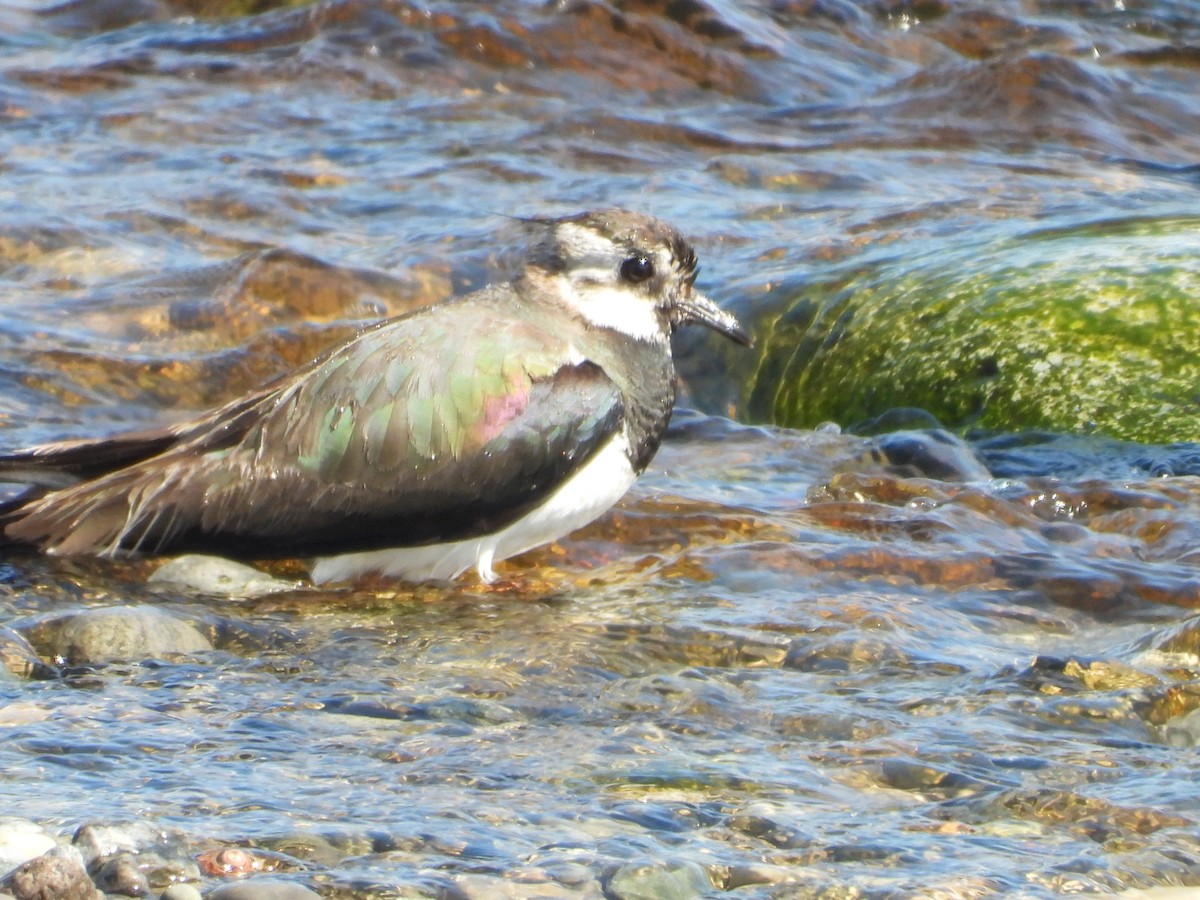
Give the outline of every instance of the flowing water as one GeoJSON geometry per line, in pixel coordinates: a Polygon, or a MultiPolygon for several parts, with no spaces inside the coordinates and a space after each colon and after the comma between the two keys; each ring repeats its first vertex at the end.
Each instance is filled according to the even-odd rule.
{"type": "Polygon", "coordinates": [[[377,319],[477,287],[510,266],[515,238],[505,215],[557,214],[610,204],[641,208],[678,223],[698,245],[701,288],[752,324],[759,344],[745,352],[690,334],[679,345],[686,406],[651,470],[614,512],[571,538],[505,565],[503,583],[294,590],[257,599],[211,598],[148,581],[158,561],[99,562],[12,555],[0,564],[0,643],[13,674],[0,677],[0,815],[31,820],[65,843],[85,823],[123,827],[156,896],[173,877],[217,885],[212,852],[244,847],[262,870],[330,897],[1032,897],[1200,882],[1200,680],[1200,426],[1193,433],[1189,301],[1200,225],[1200,4],[1192,0],[896,0],[653,0],[410,4],[401,0],[349,0],[291,7],[235,0],[0,2],[0,440],[6,448],[175,420],[258,384],[377,319]],[[182,655],[115,649],[110,663],[71,658],[63,625],[109,607],[159,611],[190,634],[182,655]],[[991,316],[977,279],[1022,293],[1064,271],[1082,299],[994,320],[1007,356],[942,325],[991,316]],[[1148,283],[1180,292],[1104,335],[1117,360],[1081,355],[1070,388],[1051,382],[1093,307],[1133,309],[1148,283]],[[913,319],[890,299],[936,283],[938,303],[913,319]],[[856,319],[846,303],[885,297],[856,319]]]}

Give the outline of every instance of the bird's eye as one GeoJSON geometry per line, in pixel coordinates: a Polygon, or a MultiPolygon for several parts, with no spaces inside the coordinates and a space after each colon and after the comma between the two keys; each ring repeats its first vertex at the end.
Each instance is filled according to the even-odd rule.
{"type": "Polygon", "coordinates": [[[639,284],[654,276],[654,264],[650,257],[644,254],[637,254],[623,261],[620,267],[620,274],[623,279],[632,284],[639,284]]]}

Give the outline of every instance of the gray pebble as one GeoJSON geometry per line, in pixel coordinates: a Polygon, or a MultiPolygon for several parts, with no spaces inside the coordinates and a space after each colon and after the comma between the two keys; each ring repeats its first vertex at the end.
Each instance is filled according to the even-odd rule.
{"type": "MultiPolygon", "coordinates": [[[[452,886],[448,886],[442,895],[447,900],[538,900],[538,898],[563,898],[565,893],[563,886],[552,882],[538,883],[521,882],[516,883],[497,877],[481,875],[465,875],[456,877],[452,886]]],[[[572,890],[569,896],[582,896],[572,890]]],[[[600,896],[598,889],[592,896],[600,896]]]]}
{"type": "Polygon", "coordinates": [[[1177,717],[1164,726],[1163,733],[1169,746],[1179,748],[1193,748],[1200,744],[1200,710],[1192,710],[1192,711],[1177,717]]]}
{"type": "Polygon", "coordinates": [[[889,470],[904,477],[924,477],[951,482],[987,481],[992,476],[980,458],[966,442],[954,435],[941,429],[928,429],[919,431],[898,431],[881,435],[873,439],[870,445],[881,455],[889,470]]]}
{"type": "Polygon", "coordinates": [[[772,865],[764,863],[749,863],[736,865],[730,867],[728,876],[723,886],[726,891],[753,885],[773,885],[785,883],[795,883],[800,877],[792,870],[785,866],[772,865]]]}
{"type": "Polygon", "coordinates": [[[201,877],[199,868],[193,857],[181,855],[182,848],[176,848],[170,855],[164,856],[152,850],[143,850],[137,854],[137,865],[152,886],[164,886],[177,883],[198,882],[201,877]]]}
{"type": "Polygon", "coordinates": [[[206,900],[319,900],[320,895],[303,886],[291,883],[264,879],[250,879],[242,882],[222,885],[207,895],[206,900]]]}
{"type": "Polygon", "coordinates": [[[130,826],[87,823],[76,829],[72,839],[72,845],[78,849],[87,867],[92,868],[105,859],[126,852],[136,852],[139,848],[139,837],[130,826]]]}
{"type": "Polygon", "coordinates": [[[142,897],[150,895],[150,886],[147,877],[141,870],[134,854],[124,853],[106,860],[95,874],[94,879],[97,886],[107,893],[133,897],[142,897]]]}
{"type": "Polygon", "coordinates": [[[202,896],[199,890],[191,884],[173,884],[165,890],[160,896],[160,900],[202,900],[202,896]]]}
{"type": "Polygon", "coordinates": [[[609,877],[606,893],[621,900],[687,900],[713,893],[713,886],[704,868],[697,863],[688,861],[678,862],[663,861],[659,862],[632,862],[621,866],[609,877]]]}
{"type": "Polygon", "coordinates": [[[219,557],[196,554],[189,554],[172,559],[157,569],[148,579],[148,584],[223,598],[253,598],[296,589],[298,584],[273,577],[249,566],[219,557]]]}
{"type": "Polygon", "coordinates": [[[212,643],[191,624],[163,610],[150,606],[121,606],[80,610],[57,622],[57,635],[53,636],[53,653],[73,664],[101,663],[117,661],[130,661],[189,654],[212,649],[212,643]]]}

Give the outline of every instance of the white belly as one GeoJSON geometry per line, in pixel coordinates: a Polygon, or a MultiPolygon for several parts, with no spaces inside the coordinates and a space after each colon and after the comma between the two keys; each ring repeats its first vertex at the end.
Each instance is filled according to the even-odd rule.
{"type": "Polygon", "coordinates": [[[449,543],[352,553],[318,559],[312,570],[312,580],[318,584],[349,580],[372,573],[409,581],[453,579],[472,566],[477,567],[481,580],[494,582],[493,561],[502,560],[555,540],[591,522],[618,501],[637,479],[627,456],[628,440],[620,433],[599,450],[587,464],[559,487],[538,507],[500,531],[466,540],[449,543]]]}

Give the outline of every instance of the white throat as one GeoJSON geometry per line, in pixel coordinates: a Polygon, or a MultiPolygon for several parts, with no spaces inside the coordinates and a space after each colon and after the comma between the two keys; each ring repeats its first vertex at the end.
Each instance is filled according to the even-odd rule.
{"type": "Polygon", "coordinates": [[[587,283],[588,272],[576,273],[576,278],[586,283],[575,284],[567,275],[554,276],[563,301],[589,323],[597,327],[612,329],[635,339],[666,345],[669,338],[662,325],[659,314],[653,304],[637,291],[603,283],[602,278],[611,277],[607,272],[597,272],[593,283],[587,283]]]}
{"type": "MultiPolygon", "coordinates": [[[[653,301],[635,287],[624,285],[617,281],[617,270],[620,263],[620,252],[611,240],[591,229],[567,222],[558,224],[556,234],[560,242],[569,248],[569,271],[552,275],[549,280],[565,304],[576,311],[583,319],[594,326],[613,330],[633,338],[665,346],[669,341],[669,329],[665,327],[653,301]]],[[[661,248],[654,251],[658,266],[665,272],[671,259],[661,248]]]]}

